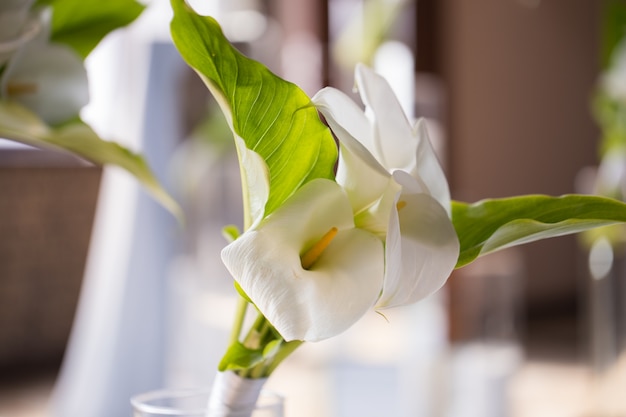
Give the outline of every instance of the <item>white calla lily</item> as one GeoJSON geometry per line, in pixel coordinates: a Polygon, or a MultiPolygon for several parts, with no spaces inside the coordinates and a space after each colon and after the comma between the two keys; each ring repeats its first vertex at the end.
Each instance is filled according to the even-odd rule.
{"type": "Polygon", "coordinates": [[[383,283],[384,269],[384,249],[380,238],[366,231],[354,227],[353,214],[348,197],[337,183],[324,179],[315,179],[304,185],[277,210],[223,249],[222,258],[226,266],[246,294],[285,340],[319,341],[336,335],[347,329],[366,313],[378,300],[383,283]]]}
{"type": "Polygon", "coordinates": [[[35,38],[18,49],[12,57],[2,75],[0,91],[2,98],[18,102],[37,114],[46,122],[52,125],[63,123],[77,116],[81,108],[87,104],[89,99],[87,74],[80,56],[69,47],[49,42],[47,30],[42,30],[35,38]]]}
{"type": "Polygon", "coordinates": [[[429,140],[425,123],[422,119],[412,127],[388,83],[369,68],[359,64],[356,69],[356,84],[365,108],[365,112],[346,95],[334,88],[324,88],[312,99],[341,143],[337,182],[345,188],[351,201],[357,225],[385,237],[386,247],[386,266],[383,292],[376,305],[377,309],[413,303],[431,294],[443,285],[454,268],[459,254],[459,241],[450,219],[450,195],[447,181],[429,140]]]}

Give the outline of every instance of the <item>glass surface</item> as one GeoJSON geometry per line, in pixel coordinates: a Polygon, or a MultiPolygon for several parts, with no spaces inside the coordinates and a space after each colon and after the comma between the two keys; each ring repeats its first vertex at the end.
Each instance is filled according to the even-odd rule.
{"type": "MultiPolygon", "coordinates": [[[[149,392],[137,395],[131,398],[133,417],[181,416],[188,417],[206,417],[212,415],[206,413],[210,390],[206,389],[171,390],[166,389],[149,392]]],[[[262,391],[256,406],[252,413],[244,412],[230,413],[227,417],[283,417],[283,397],[270,391],[262,391]]]]}
{"type": "Polygon", "coordinates": [[[589,391],[591,396],[589,416],[626,416],[626,397],[623,392],[626,381],[626,254],[612,245],[607,239],[599,238],[592,244],[588,255],[589,279],[585,294],[588,298],[588,324],[591,382],[589,391]]]}

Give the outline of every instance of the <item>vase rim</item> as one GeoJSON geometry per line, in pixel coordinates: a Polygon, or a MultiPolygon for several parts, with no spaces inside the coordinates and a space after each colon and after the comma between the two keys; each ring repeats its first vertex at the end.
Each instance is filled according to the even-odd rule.
{"type": "MultiPolygon", "coordinates": [[[[206,394],[208,401],[208,396],[211,390],[211,387],[198,387],[196,388],[166,388],[153,390],[138,394],[131,397],[130,401],[133,407],[138,411],[149,413],[153,413],[166,416],[200,415],[204,415],[206,408],[190,409],[185,410],[177,409],[171,406],[150,404],[149,402],[167,397],[173,399],[182,399],[196,396],[206,394]]],[[[276,392],[263,389],[261,392],[261,397],[270,398],[277,400],[282,403],[284,397],[276,392]]],[[[262,403],[257,404],[255,409],[262,410],[271,409],[276,407],[276,402],[266,403],[262,403]]]]}

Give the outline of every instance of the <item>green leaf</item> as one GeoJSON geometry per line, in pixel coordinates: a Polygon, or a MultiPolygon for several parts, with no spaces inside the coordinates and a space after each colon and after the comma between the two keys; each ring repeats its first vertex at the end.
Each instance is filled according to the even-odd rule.
{"type": "Polygon", "coordinates": [[[235,135],[243,139],[246,147],[261,156],[269,170],[270,192],[265,207],[265,217],[278,207],[303,184],[315,178],[334,178],[333,170],[337,155],[337,148],[329,129],[323,124],[309,98],[299,87],[276,76],[261,64],[244,56],[235,49],[224,36],[218,23],[210,17],[197,15],[183,0],[172,0],[174,15],[171,26],[173,40],[180,53],[187,63],[197,71],[218,101],[235,135]]]}
{"type": "Polygon", "coordinates": [[[127,25],[136,19],[146,7],[134,0],[46,0],[41,0],[36,4],[43,5],[49,5],[53,7],[51,31],[51,41],[64,43],[74,48],[84,59],[106,34],[116,29],[127,25]]]}
{"type": "Polygon", "coordinates": [[[252,301],[241,287],[237,281],[233,281],[234,283],[234,287],[240,296],[247,302],[253,305],[255,304],[252,301]]]}
{"type": "Polygon", "coordinates": [[[246,347],[240,342],[238,341],[230,345],[230,346],[221,360],[218,366],[219,371],[237,370],[248,369],[262,362],[264,358],[263,353],[264,348],[258,349],[250,349],[246,347]]]}
{"type": "Polygon", "coordinates": [[[237,226],[235,225],[226,225],[228,226],[224,226],[222,230],[222,234],[228,242],[229,243],[233,242],[234,241],[240,236],[240,232],[237,226]]]}
{"type": "Polygon", "coordinates": [[[264,348],[263,349],[263,357],[266,358],[271,358],[275,356],[279,351],[283,341],[282,339],[275,339],[266,344],[264,348]]]}
{"type": "Polygon", "coordinates": [[[602,5],[602,15],[600,32],[601,38],[601,63],[603,68],[607,68],[611,65],[611,61],[613,57],[613,53],[617,45],[623,40],[626,33],[625,29],[626,21],[626,5],[623,0],[605,0],[602,5]]]}
{"type": "Polygon", "coordinates": [[[183,216],[179,206],[161,186],[142,157],[116,143],[103,140],[87,125],[80,121],[73,122],[57,128],[52,128],[47,125],[33,113],[21,106],[15,103],[0,101],[0,137],[24,143],[32,146],[65,150],[97,164],[112,164],[124,169],[137,178],[152,195],[181,221],[183,216]]]}
{"type": "Polygon", "coordinates": [[[583,195],[569,195],[558,197],[538,195],[530,195],[501,199],[490,199],[471,204],[452,202],[452,220],[460,241],[460,254],[456,267],[458,268],[470,263],[478,257],[497,250],[542,239],[575,233],[601,226],[617,223],[626,222],[626,204],[615,200],[602,197],[583,195]]]}

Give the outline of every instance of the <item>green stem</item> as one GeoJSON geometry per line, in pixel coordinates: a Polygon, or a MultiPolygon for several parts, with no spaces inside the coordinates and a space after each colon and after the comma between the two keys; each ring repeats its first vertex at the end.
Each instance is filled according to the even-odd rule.
{"type": "Polygon", "coordinates": [[[232,331],[231,332],[230,339],[229,343],[232,344],[238,341],[246,314],[248,305],[248,301],[242,297],[239,297],[235,313],[235,318],[232,331]]]}
{"type": "Polygon", "coordinates": [[[254,368],[250,369],[249,376],[249,377],[254,379],[261,378],[265,376],[266,363],[262,362],[254,367],[254,368]]]}
{"type": "Polygon", "coordinates": [[[260,313],[258,313],[257,317],[248,332],[242,343],[248,348],[253,349],[259,349],[261,346],[261,334],[266,321],[265,317],[260,313]]]}
{"type": "MultiPolygon", "coordinates": [[[[254,350],[263,348],[271,339],[267,340],[267,336],[270,331],[271,326],[264,316],[260,313],[258,313],[257,317],[243,340],[242,344],[246,347],[254,350]]],[[[257,368],[263,366],[263,362],[251,368],[245,369],[238,371],[239,375],[244,378],[259,378],[257,368]]]]}
{"type": "Polygon", "coordinates": [[[273,358],[269,365],[266,369],[266,375],[268,376],[277,368],[279,364],[298,348],[304,341],[295,340],[288,342],[284,342],[279,350],[273,358]]]}
{"type": "MultiPolygon", "coordinates": [[[[256,378],[269,377],[272,372],[277,368],[279,364],[298,348],[303,342],[298,340],[286,342],[280,336],[279,340],[280,346],[277,351],[273,356],[269,357],[261,363],[252,368],[249,374],[250,378],[256,378]]],[[[269,322],[265,321],[265,324],[262,330],[261,338],[263,347],[276,338],[273,337],[275,333],[272,326],[269,322]]]]}
{"type": "MultiPolygon", "coordinates": [[[[278,349],[274,355],[264,358],[262,362],[258,363],[250,368],[237,370],[237,373],[243,378],[249,378],[254,379],[268,377],[286,357],[287,357],[299,346],[304,342],[296,341],[286,342],[282,339],[263,315],[259,313],[247,333],[242,342],[245,347],[253,350],[266,349],[269,343],[274,341],[278,341],[279,345],[278,349]]],[[[236,324],[237,330],[232,332],[231,343],[237,343],[241,332],[242,324],[246,309],[247,303],[244,299],[243,308],[241,301],[238,307],[236,324]]]]}

